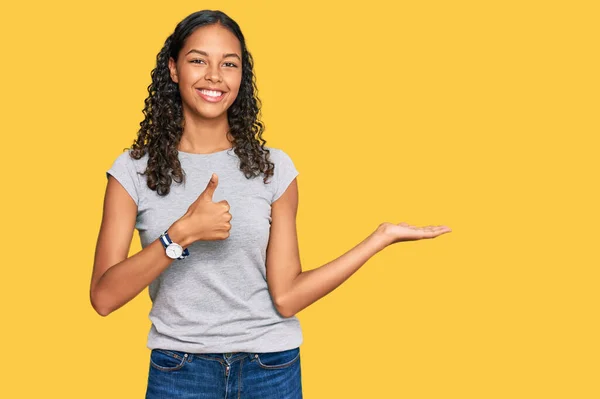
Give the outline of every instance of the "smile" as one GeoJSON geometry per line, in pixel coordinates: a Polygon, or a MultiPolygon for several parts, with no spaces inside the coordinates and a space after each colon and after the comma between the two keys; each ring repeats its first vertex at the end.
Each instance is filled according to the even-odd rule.
{"type": "Polygon", "coordinates": [[[224,97],[225,93],[225,92],[210,90],[200,89],[196,89],[196,91],[199,95],[200,97],[206,101],[211,102],[213,103],[218,102],[224,97]]]}

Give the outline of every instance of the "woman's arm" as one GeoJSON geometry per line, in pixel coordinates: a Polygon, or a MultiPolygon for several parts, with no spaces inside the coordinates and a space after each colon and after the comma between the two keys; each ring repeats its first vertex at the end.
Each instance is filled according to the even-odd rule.
{"type": "Polygon", "coordinates": [[[295,178],[281,197],[272,204],[272,219],[270,236],[267,251],[267,279],[272,298],[280,314],[289,318],[335,289],[351,276],[373,256],[387,246],[396,242],[432,238],[452,230],[444,226],[415,227],[405,223],[394,224],[390,223],[383,223],[370,235],[343,255],[315,269],[302,272],[300,262],[296,229],[296,217],[298,205],[298,186],[295,178]]]}
{"type": "MultiPolygon", "coordinates": [[[[116,310],[134,298],[169,266],[174,261],[167,256],[163,245],[158,239],[153,242],[137,253],[127,258],[133,234],[137,212],[137,206],[127,192],[114,177],[110,176],[107,185],[104,202],[103,216],[96,247],[93,271],[90,287],[90,300],[93,307],[100,315],[105,316],[116,310]]],[[[185,248],[191,243],[184,233],[179,219],[169,229],[169,236],[185,248]]]]}

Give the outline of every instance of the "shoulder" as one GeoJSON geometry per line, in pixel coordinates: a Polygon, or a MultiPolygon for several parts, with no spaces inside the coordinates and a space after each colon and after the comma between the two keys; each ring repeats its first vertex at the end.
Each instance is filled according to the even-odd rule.
{"type": "Polygon", "coordinates": [[[130,171],[131,172],[138,172],[142,173],[146,169],[148,158],[148,152],[139,159],[136,159],[131,156],[131,150],[127,149],[129,150],[123,151],[114,158],[113,163],[113,168],[118,168],[130,171]]]}
{"type": "Polygon", "coordinates": [[[131,156],[131,150],[128,149],[115,156],[111,165],[107,171],[106,169],[106,175],[107,179],[111,175],[114,177],[131,193],[135,187],[138,192],[143,186],[142,176],[146,169],[148,157],[147,153],[139,159],[136,159],[131,156]]]}
{"type": "Polygon", "coordinates": [[[271,147],[265,146],[265,148],[269,150],[269,159],[277,165],[278,164],[285,164],[292,163],[292,161],[291,157],[287,152],[280,148],[271,147]]]}
{"type": "Polygon", "coordinates": [[[287,188],[299,174],[299,172],[291,158],[284,149],[269,147],[265,147],[270,150],[270,155],[269,159],[274,163],[274,181],[271,204],[272,203],[277,200],[285,192],[287,188]]]}

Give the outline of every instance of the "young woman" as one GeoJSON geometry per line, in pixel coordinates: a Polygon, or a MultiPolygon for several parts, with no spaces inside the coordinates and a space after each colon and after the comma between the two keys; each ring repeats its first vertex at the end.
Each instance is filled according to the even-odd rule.
{"type": "Polygon", "coordinates": [[[265,146],[253,69],[253,62],[238,24],[221,11],[203,10],[190,15],[178,24],[158,55],[144,111],[145,118],[130,150],[119,155],[108,172],[102,222],[97,243],[90,293],[91,305],[103,317],[120,308],[148,287],[152,305],[147,348],[151,349],[146,398],[221,398],[226,397],[271,399],[302,398],[299,344],[304,340],[296,314],[339,286],[376,253],[394,242],[432,238],[451,230],[444,226],[415,227],[405,223],[382,223],[368,237],[342,256],[316,269],[301,272],[296,230],[298,195],[295,164],[283,150],[265,146]],[[143,250],[127,258],[134,229],[138,229],[143,250]]]}

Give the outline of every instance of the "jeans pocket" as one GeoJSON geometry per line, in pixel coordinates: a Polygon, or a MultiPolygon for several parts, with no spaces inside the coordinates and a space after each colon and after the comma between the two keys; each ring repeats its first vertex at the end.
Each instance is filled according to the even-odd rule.
{"type": "Polygon", "coordinates": [[[300,351],[299,347],[293,349],[282,351],[277,352],[273,352],[257,353],[256,358],[258,364],[261,368],[268,369],[279,369],[288,367],[295,363],[299,359],[300,355],[300,351]]]}
{"type": "Polygon", "coordinates": [[[181,369],[185,364],[188,356],[186,353],[162,349],[152,349],[150,356],[150,362],[153,367],[161,371],[173,371],[181,369]]]}

